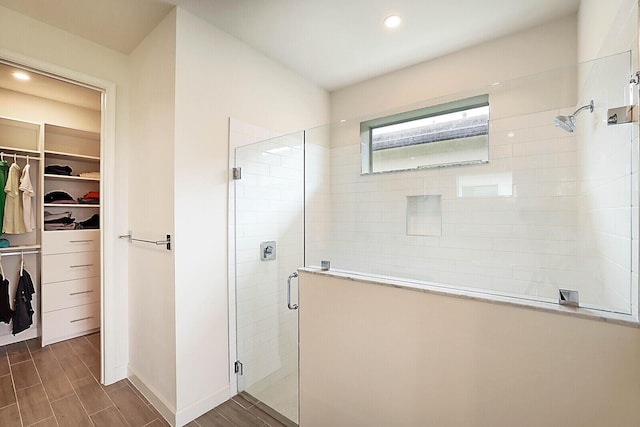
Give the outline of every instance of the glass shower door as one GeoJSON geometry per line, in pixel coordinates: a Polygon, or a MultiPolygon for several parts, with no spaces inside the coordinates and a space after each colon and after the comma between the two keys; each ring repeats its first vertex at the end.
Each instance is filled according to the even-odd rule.
{"type": "MultiPolygon", "coordinates": [[[[251,401],[259,402],[261,408],[285,422],[298,423],[298,312],[289,308],[287,302],[287,283],[289,276],[304,264],[304,155],[304,133],[300,132],[235,149],[235,166],[240,169],[241,178],[235,181],[236,318],[238,360],[243,364],[238,376],[238,391],[251,401]]],[[[292,279],[291,307],[297,303],[297,280],[292,279]]]]}

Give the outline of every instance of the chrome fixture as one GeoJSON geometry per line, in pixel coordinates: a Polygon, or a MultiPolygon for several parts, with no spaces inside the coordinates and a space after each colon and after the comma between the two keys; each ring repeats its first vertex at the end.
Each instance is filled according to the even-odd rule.
{"type": "Polygon", "coordinates": [[[260,258],[262,261],[275,260],[276,258],[276,241],[267,241],[261,243],[260,248],[260,258]]]}
{"type": "Polygon", "coordinates": [[[288,278],[287,283],[287,305],[290,310],[297,310],[299,305],[295,304],[291,304],[291,280],[298,277],[298,273],[297,272],[293,272],[288,278]]]}
{"type": "Polygon", "coordinates": [[[582,106],[571,115],[567,116],[556,116],[554,122],[556,127],[559,127],[568,132],[574,132],[576,128],[575,117],[584,110],[589,109],[592,113],[594,109],[594,102],[592,99],[589,104],[582,106]]]}
{"type": "Polygon", "coordinates": [[[559,289],[559,304],[561,305],[573,307],[579,307],[579,292],[575,290],[559,289]]]}

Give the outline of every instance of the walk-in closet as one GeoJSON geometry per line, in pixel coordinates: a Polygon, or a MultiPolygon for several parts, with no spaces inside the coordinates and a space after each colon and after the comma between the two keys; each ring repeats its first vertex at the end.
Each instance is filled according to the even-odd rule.
{"type": "Polygon", "coordinates": [[[100,330],[101,260],[101,123],[102,92],[94,88],[41,73],[12,63],[0,61],[0,187],[0,210],[3,214],[0,241],[0,304],[7,299],[10,311],[0,319],[0,346],[38,338],[43,346],[96,332],[100,330]],[[30,297],[17,285],[25,281],[25,272],[30,276],[34,291],[30,298],[31,325],[14,335],[16,325],[20,326],[17,309],[30,297]]]}

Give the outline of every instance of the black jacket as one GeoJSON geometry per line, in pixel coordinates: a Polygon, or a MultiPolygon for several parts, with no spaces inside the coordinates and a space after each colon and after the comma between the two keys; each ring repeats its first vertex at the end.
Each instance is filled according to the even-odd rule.
{"type": "Polygon", "coordinates": [[[33,322],[32,318],[34,311],[31,304],[32,296],[35,292],[34,286],[29,273],[24,269],[19,279],[16,294],[14,301],[13,334],[15,335],[29,328],[33,322]]]}

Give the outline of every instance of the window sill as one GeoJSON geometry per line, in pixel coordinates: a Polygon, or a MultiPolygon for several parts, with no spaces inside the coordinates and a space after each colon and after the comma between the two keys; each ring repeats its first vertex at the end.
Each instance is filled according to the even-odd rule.
{"type": "Polygon", "coordinates": [[[333,270],[324,271],[316,267],[305,267],[297,269],[300,272],[338,278],[369,284],[386,286],[444,296],[467,299],[488,303],[515,306],[523,308],[605,322],[629,327],[640,328],[640,322],[635,316],[580,307],[576,308],[562,306],[554,302],[545,302],[513,297],[494,295],[481,292],[448,287],[427,282],[413,281],[405,281],[388,277],[372,275],[342,270],[333,270]]]}

